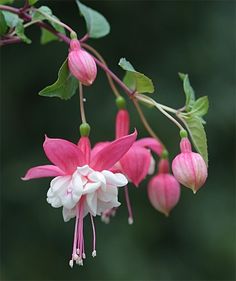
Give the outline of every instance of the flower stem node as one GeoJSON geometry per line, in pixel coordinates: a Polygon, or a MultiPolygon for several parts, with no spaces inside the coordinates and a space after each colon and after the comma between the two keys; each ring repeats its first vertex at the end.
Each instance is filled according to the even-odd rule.
{"type": "Polygon", "coordinates": [[[90,125],[87,123],[82,123],[80,126],[80,133],[81,137],[85,136],[83,137],[88,137],[90,133],[90,125]]]}
{"type": "Polygon", "coordinates": [[[77,39],[77,35],[76,32],[72,31],[70,34],[70,37],[73,41],[73,39],[77,39]]]}
{"type": "Polygon", "coordinates": [[[186,130],[180,130],[180,134],[181,140],[183,138],[187,138],[188,136],[188,134],[186,130]]]}
{"type": "Polygon", "coordinates": [[[126,102],[124,98],[120,96],[116,98],[116,104],[119,110],[120,109],[125,109],[126,107],[126,102]]]}
{"type": "Polygon", "coordinates": [[[167,159],[169,154],[167,150],[165,149],[164,149],[161,155],[162,160],[163,159],[167,159]]]}

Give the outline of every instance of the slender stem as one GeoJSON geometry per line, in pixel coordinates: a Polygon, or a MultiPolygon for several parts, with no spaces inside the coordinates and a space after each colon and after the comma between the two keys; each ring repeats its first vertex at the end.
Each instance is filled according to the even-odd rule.
{"type": "MultiPolygon", "coordinates": [[[[107,64],[102,56],[92,47],[84,43],[80,44],[85,48],[92,52],[106,67],[107,65],[107,64]]],[[[107,72],[106,75],[110,86],[112,90],[116,97],[120,97],[120,95],[111,77],[107,72]]],[[[80,41],[81,43],[81,40],[80,41]]]]}
{"type": "MultiPolygon", "coordinates": [[[[38,20],[33,20],[35,21],[31,21],[23,25],[25,29],[26,28],[30,26],[39,22],[41,21],[38,20]]],[[[8,35],[10,36],[14,36],[16,33],[15,29],[11,34],[8,35]]]]}
{"type": "Polygon", "coordinates": [[[8,39],[0,40],[0,46],[11,45],[9,44],[14,44],[22,42],[20,38],[14,36],[14,37],[8,39]]]}
{"type": "MultiPolygon", "coordinates": [[[[49,25],[43,22],[40,22],[36,23],[36,25],[47,30],[56,36],[63,41],[68,44],[70,43],[70,38],[69,38],[65,35],[62,33],[58,32],[53,28],[49,25]]],[[[0,10],[3,10],[11,12],[15,14],[17,14],[23,19],[27,21],[31,21],[32,19],[32,17],[28,14],[25,12],[23,12],[19,9],[8,6],[2,5],[0,5],[0,10]]],[[[6,45],[8,44],[8,40],[2,40],[1,45],[6,45]]],[[[9,45],[10,44],[21,42],[21,40],[19,39],[15,42],[13,42],[9,41],[9,45]]]]}
{"type": "Polygon", "coordinates": [[[139,100],[151,105],[153,105],[169,119],[178,127],[179,127],[180,130],[184,130],[183,126],[174,118],[168,113],[156,102],[152,99],[144,95],[138,94],[140,95],[135,95],[135,97],[139,100]]]}
{"type": "Polygon", "coordinates": [[[94,56],[94,59],[97,64],[100,67],[110,76],[111,76],[114,81],[116,81],[116,82],[126,93],[129,97],[132,97],[134,93],[134,92],[129,89],[113,72],[109,69],[106,65],[96,58],[94,56]]]}
{"type": "Polygon", "coordinates": [[[44,16],[44,17],[57,24],[63,27],[69,31],[70,32],[74,32],[74,30],[64,23],[57,19],[51,16],[50,16],[47,14],[37,9],[33,9],[33,10],[38,12],[44,16]]]}
{"type": "Polygon", "coordinates": [[[128,211],[128,222],[129,224],[133,224],[133,214],[131,205],[129,197],[128,188],[127,186],[124,187],[125,195],[126,203],[128,211]]]}
{"type": "Polygon", "coordinates": [[[145,116],[144,115],[144,114],[137,100],[133,99],[133,102],[136,108],[142,122],[144,126],[148,132],[151,136],[159,141],[162,145],[164,147],[163,143],[160,140],[150,126],[145,116]]]}
{"type": "Polygon", "coordinates": [[[79,83],[79,89],[80,105],[80,110],[82,123],[86,123],[86,119],[85,114],[84,106],[83,91],[83,87],[81,83],[79,83]]]}
{"type": "Polygon", "coordinates": [[[89,35],[86,33],[79,41],[82,43],[88,40],[89,39],[89,35]]]}

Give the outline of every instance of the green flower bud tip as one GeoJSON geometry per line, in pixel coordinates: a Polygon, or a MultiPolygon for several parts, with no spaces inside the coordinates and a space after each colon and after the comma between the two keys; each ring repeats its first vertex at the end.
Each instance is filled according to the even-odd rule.
{"type": "Polygon", "coordinates": [[[161,158],[166,159],[168,158],[168,151],[165,149],[164,149],[161,155],[161,158]]]}
{"type": "Polygon", "coordinates": [[[82,123],[80,126],[80,132],[81,136],[89,136],[90,130],[90,125],[87,123],[82,123]]]}
{"type": "Polygon", "coordinates": [[[185,138],[189,136],[188,135],[187,131],[183,129],[183,130],[180,131],[180,136],[181,138],[185,138]]]}
{"type": "Polygon", "coordinates": [[[121,97],[117,97],[116,100],[116,104],[119,109],[125,109],[126,107],[126,102],[124,98],[120,96],[121,97]]]}
{"type": "Polygon", "coordinates": [[[73,39],[77,39],[77,35],[73,30],[70,34],[70,38],[73,39]]]}

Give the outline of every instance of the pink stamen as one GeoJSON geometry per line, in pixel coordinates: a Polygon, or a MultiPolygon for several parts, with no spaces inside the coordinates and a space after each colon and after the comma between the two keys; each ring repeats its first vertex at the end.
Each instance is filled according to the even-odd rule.
{"type": "Polygon", "coordinates": [[[85,258],[84,247],[83,228],[83,215],[84,209],[83,211],[84,205],[84,199],[82,196],[79,202],[76,206],[76,218],[74,234],[73,249],[72,253],[72,257],[69,263],[69,264],[72,268],[73,266],[74,260],[77,264],[82,265],[83,265],[83,259],[85,258]]]}
{"type": "Polygon", "coordinates": [[[90,214],[91,221],[93,233],[93,249],[92,256],[95,257],[96,255],[96,234],[95,227],[92,214],[90,214]]]}
{"type": "Polygon", "coordinates": [[[127,186],[124,187],[125,195],[126,203],[128,211],[129,216],[128,218],[128,222],[129,224],[133,224],[133,216],[132,209],[129,197],[128,188],[127,186]]]}

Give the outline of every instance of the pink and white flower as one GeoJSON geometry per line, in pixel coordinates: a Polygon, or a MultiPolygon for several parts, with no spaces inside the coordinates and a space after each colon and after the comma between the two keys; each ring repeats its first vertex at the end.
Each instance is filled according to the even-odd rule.
{"type": "Polygon", "coordinates": [[[118,192],[117,187],[125,186],[128,182],[125,176],[121,173],[115,173],[110,170],[130,148],[136,139],[137,134],[136,130],[133,134],[127,135],[110,143],[95,153],[91,156],[90,142],[88,137],[81,137],[77,145],[66,140],[46,138],[43,147],[46,155],[53,165],[47,165],[34,167],[28,170],[23,180],[27,180],[45,177],[54,177],[50,183],[50,187],[47,193],[47,201],[51,206],[56,208],[63,207],[63,215],[64,221],[69,221],[71,218],[76,217],[75,223],[74,238],[72,255],[69,265],[73,266],[74,261],[82,266],[85,253],[83,231],[83,219],[89,212],[91,219],[94,237],[92,256],[96,256],[96,250],[95,245],[96,241],[95,228],[93,220],[93,216],[99,215],[106,210],[121,205],[118,201],[118,192]]]}

